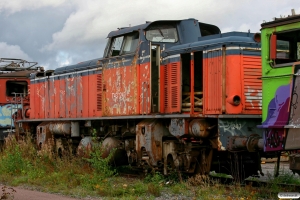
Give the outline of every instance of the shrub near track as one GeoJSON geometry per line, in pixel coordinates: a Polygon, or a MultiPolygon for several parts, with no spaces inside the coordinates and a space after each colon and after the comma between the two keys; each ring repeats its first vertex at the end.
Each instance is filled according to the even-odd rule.
{"type": "Polygon", "coordinates": [[[6,140],[4,148],[0,153],[0,182],[7,185],[13,186],[20,186],[47,192],[58,193],[78,198],[90,196],[108,199],[172,199],[267,199],[277,199],[277,193],[282,190],[277,188],[273,190],[269,187],[254,188],[250,186],[242,187],[238,184],[227,185],[223,185],[211,180],[205,176],[195,176],[190,178],[186,178],[181,182],[176,172],[168,177],[166,177],[157,172],[151,173],[143,179],[124,178],[118,175],[118,171],[109,165],[110,157],[103,159],[101,149],[97,148],[92,152],[88,158],[83,158],[74,156],[70,153],[64,153],[61,157],[54,153],[51,144],[44,146],[42,150],[37,150],[30,137],[26,137],[23,141],[16,141],[13,136],[6,140]]]}

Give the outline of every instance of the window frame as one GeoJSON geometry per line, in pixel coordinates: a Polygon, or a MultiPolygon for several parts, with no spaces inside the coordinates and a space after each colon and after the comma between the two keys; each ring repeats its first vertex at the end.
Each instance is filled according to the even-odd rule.
{"type": "MultiPolygon", "coordinates": [[[[15,95],[11,93],[15,92],[19,94],[20,93],[24,95],[22,96],[27,96],[28,94],[28,82],[24,80],[7,80],[5,86],[6,86],[6,90],[5,92],[7,97],[14,97],[15,95]],[[14,89],[8,89],[14,86],[8,84],[20,85],[24,86],[22,88],[23,92],[18,91],[16,92],[17,91],[10,92],[14,89]],[[26,90],[24,94],[24,89],[26,90]],[[20,84],[17,84],[18,83],[20,84]]],[[[21,95],[16,95],[19,96],[21,95]]]]}
{"type": "Polygon", "coordinates": [[[179,37],[177,27],[175,25],[169,24],[163,25],[165,24],[160,24],[162,25],[157,25],[153,26],[146,30],[145,36],[146,40],[154,43],[177,43],[179,41],[179,37]],[[169,29],[175,29],[174,31],[175,35],[173,35],[177,37],[173,38],[176,40],[174,41],[164,41],[165,37],[164,31],[169,29]],[[159,32],[163,39],[160,41],[153,40],[153,39],[151,40],[148,35],[149,31],[152,31],[155,30],[159,32]]]}
{"type": "Polygon", "coordinates": [[[134,31],[126,34],[120,35],[110,38],[109,43],[107,46],[106,53],[105,52],[106,56],[104,57],[113,57],[126,55],[134,53],[138,47],[139,42],[140,38],[140,34],[139,31],[134,31]],[[128,37],[129,39],[131,35],[134,38],[138,38],[136,39],[132,39],[130,43],[134,45],[132,50],[130,51],[124,51],[125,45],[127,41],[128,43],[128,37]],[[113,49],[115,45],[114,44],[118,38],[122,38],[122,42],[120,46],[120,50],[115,50],[113,49]],[[117,54],[114,54],[114,51],[118,51],[117,54]]]}
{"type": "Polygon", "coordinates": [[[295,29],[286,31],[278,32],[274,32],[271,36],[270,34],[269,43],[269,59],[272,60],[273,65],[270,65],[274,68],[284,67],[292,63],[300,61],[300,48],[299,50],[300,44],[300,36],[296,37],[287,35],[290,33],[297,35],[297,33],[300,33],[300,29],[295,29]],[[281,50],[278,48],[278,43],[280,40],[280,43],[288,42],[288,50],[281,49],[281,50]],[[286,52],[288,56],[287,58],[282,57],[278,57],[278,53],[280,53],[280,51],[283,51],[281,52],[288,51],[286,52]]]}

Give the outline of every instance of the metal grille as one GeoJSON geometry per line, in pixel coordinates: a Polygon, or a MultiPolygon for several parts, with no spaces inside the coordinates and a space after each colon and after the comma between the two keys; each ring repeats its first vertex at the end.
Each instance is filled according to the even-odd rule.
{"type": "Polygon", "coordinates": [[[171,104],[172,108],[177,108],[178,106],[178,76],[177,78],[178,70],[178,64],[176,63],[172,63],[171,68],[171,86],[172,84],[171,89],[171,104]]]}
{"type": "Polygon", "coordinates": [[[164,107],[165,111],[168,111],[168,95],[169,97],[168,92],[168,68],[166,64],[164,67],[164,107]]]}
{"type": "Polygon", "coordinates": [[[102,74],[98,74],[97,77],[97,111],[102,111],[102,74]]]}
{"type": "Polygon", "coordinates": [[[262,108],[262,83],[261,79],[259,79],[261,76],[262,71],[261,70],[261,59],[260,57],[248,56],[243,56],[242,60],[243,60],[244,81],[244,85],[245,105],[245,109],[248,110],[261,110],[262,108]]]}

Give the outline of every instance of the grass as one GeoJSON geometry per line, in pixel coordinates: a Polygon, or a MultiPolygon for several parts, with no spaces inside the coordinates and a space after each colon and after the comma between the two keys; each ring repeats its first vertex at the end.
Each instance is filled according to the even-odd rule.
{"type": "MultiPolygon", "coordinates": [[[[256,188],[249,186],[243,187],[238,184],[223,185],[207,176],[198,175],[188,178],[184,178],[183,182],[179,181],[178,174],[175,173],[170,176],[166,177],[156,171],[142,179],[126,178],[118,175],[118,170],[113,168],[109,165],[110,157],[103,159],[101,150],[98,148],[87,158],[78,157],[67,154],[60,157],[53,153],[51,144],[47,145],[39,152],[32,143],[29,136],[25,141],[17,141],[13,138],[8,139],[2,152],[0,152],[0,182],[13,187],[18,186],[28,187],[42,191],[54,193],[58,193],[74,197],[85,197],[89,196],[107,199],[153,199],[160,197],[165,199],[171,197],[175,198],[182,196],[191,199],[225,199],[229,200],[234,199],[276,199],[278,192],[286,191],[275,183],[291,183],[300,185],[300,180],[295,178],[292,174],[282,171],[280,172],[281,176],[271,180],[269,185],[256,188]]],[[[2,190],[2,195],[13,195],[13,188],[5,186],[2,190]]]]}

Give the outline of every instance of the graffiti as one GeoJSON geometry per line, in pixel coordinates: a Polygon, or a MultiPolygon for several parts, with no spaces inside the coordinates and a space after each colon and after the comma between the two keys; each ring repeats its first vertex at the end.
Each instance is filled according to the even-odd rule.
{"type": "Polygon", "coordinates": [[[12,120],[11,115],[12,117],[12,114],[16,112],[18,108],[21,108],[22,106],[18,104],[19,105],[10,104],[6,104],[8,105],[0,106],[0,127],[7,127],[12,125],[13,126],[12,120]]]}
{"type": "MultiPolygon", "coordinates": [[[[298,94],[295,92],[294,92],[292,96],[291,109],[291,117],[292,119],[294,115],[295,115],[297,107],[298,101],[298,94]]],[[[295,86],[294,91],[298,91],[297,90],[297,86],[295,86]]]]}
{"type": "Polygon", "coordinates": [[[261,94],[262,96],[262,90],[253,89],[248,86],[247,87],[247,92],[245,93],[246,101],[248,104],[249,102],[251,106],[248,107],[254,108],[257,107],[259,109],[263,108],[262,107],[262,99],[261,94]]]}
{"type": "Polygon", "coordinates": [[[290,96],[290,85],[283,85],[285,86],[280,86],[276,91],[275,96],[270,102],[268,106],[268,115],[266,119],[262,124],[264,125],[262,126],[282,125],[286,125],[287,123],[289,114],[288,111],[290,96]]]}
{"type": "Polygon", "coordinates": [[[220,123],[219,128],[222,128],[224,132],[229,132],[233,135],[235,135],[236,131],[241,131],[241,130],[243,126],[242,124],[237,122],[237,120],[233,121],[224,121],[221,125],[220,123]]]}
{"type": "Polygon", "coordinates": [[[265,151],[273,151],[282,150],[284,146],[284,139],[285,139],[283,135],[284,131],[283,129],[266,129],[264,132],[264,145],[265,151]]]}

